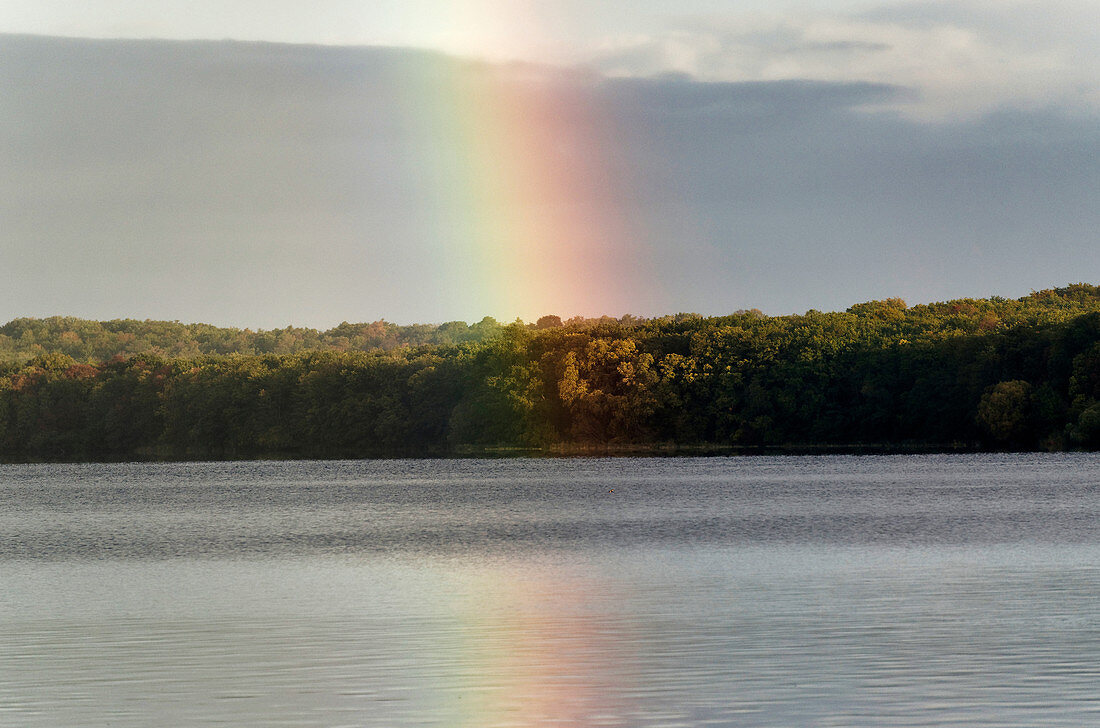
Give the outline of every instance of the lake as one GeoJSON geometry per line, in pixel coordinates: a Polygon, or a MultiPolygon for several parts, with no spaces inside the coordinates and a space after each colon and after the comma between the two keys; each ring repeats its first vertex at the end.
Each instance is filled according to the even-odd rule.
{"type": "Polygon", "coordinates": [[[334,461],[0,466],[0,726],[478,726],[1078,726],[1100,724],[1100,461],[1092,454],[1023,455],[334,461]]]}

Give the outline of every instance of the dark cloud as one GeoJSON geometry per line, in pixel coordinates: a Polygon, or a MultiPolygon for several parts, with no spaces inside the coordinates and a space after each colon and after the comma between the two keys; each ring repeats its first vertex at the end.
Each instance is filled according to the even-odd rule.
{"type": "Polygon", "coordinates": [[[804,118],[902,99],[912,94],[909,90],[891,85],[870,83],[835,83],[795,80],[765,82],[711,83],[694,81],[689,76],[665,76],[649,79],[608,79],[603,84],[603,92],[607,100],[618,110],[641,116],[701,116],[726,118],[752,116],[764,118],[789,117],[804,118]]]}
{"type": "Polygon", "coordinates": [[[736,116],[724,112],[667,118],[631,115],[628,148],[657,151],[633,155],[635,192],[650,221],[646,228],[661,270],[682,277],[673,290],[692,291],[694,309],[712,310],[706,301],[734,296],[774,312],[840,308],[854,301],[896,294],[916,302],[968,295],[1019,295],[1035,288],[1100,277],[1100,255],[1092,243],[1090,229],[1100,223],[1100,211],[1089,202],[1100,192],[1100,128],[1093,117],[1056,112],[1005,112],[964,123],[922,124],[887,113],[863,113],[855,108],[886,90],[839,87],[762,84],[754,88],[756,113],[736,116]],[[704,262],[689,269],[677,261],[697,257],[704,262]]]}
{"type": "MultiPolygon", "coordinates": [[[[0,248],[7,277],[0,293],[0,318],[55,314],[196,319],[243,325],[330,324],[343,319],[443,320],[515,313],[475,310],[473,292],[438,288],[459,267],[475,264],[447,238],[447,201],[431,200],[434,187],[463,184],[465,158],[437,130],[452,121],[455,89],[475,94],[486,83],[562,86],[573,103],[600,110],[609,128],[601,154],[615,169],[608,177],[578,173],[578,196],[611,200],[636,232],[639,251],[662,276],[650,289],[636,291],[627,308],[642,315],[684,310],[714,313],[757,306],[771,312],[840,308],[859,300],[898,294],[914,302],[964,295],[1021,295],[1031,289],[1100,277],[1094,234],[1100,223],[1100,127],[1094,116],[1057,111],[1004,112],[961,123],[921,123],[875,109],[905,99],[910,90],[882,84],[817,82],[697,83],[688,78],[610,79],[591,73],[531,66],[490,66],[412,50],[205,42],[96,41],[0,36],[0,248]]],[[[582,166],[585,149],[559,163],[582,166]]]]}

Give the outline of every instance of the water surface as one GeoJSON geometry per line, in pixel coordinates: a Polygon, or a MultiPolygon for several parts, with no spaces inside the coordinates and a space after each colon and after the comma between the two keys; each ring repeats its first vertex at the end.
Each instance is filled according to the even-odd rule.
{"type": "Polygon", "coordinates": [[[404,461],[0,466],[0,726],[237,726],[770,726],[1087,725],[1100,723],[1100,458],[1090,455],[952,456],[404,461]]]}

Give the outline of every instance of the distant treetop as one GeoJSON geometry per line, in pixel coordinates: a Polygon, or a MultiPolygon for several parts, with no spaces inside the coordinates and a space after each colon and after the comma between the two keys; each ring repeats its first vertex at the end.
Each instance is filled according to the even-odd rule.
{"type": "MultiPolygon", "coordinates": [[[[704,317],[695,313],[678,313],[647,319],[634,316],[562,319],[559,315],[546,314],[530,325],[521,321],[505,325],[489,316],[474,324],[458,321],[433,324],[399,325],[382,320],[366,323],[342,323],[327,331],[289,326],[283,329],[261,330],[217,327],[209,324],[129,319],[94,321],[71,317],[17,318],[0,327],[0,363],[19,364],[50,353],[64,354],[79,362],[100,362],[147,353],[166,358],[237,354],[292,354],[311,351],[384,351],[407,348],[464,346],[487,342],[516,327],[532,330],[616,331],[630,329],[705,329],[713,326],[768,327],[775,319],[754,308],[719,317],[704,317]]],[[[1081,283],[1033,292],[1021,298],[962,299],[910,306],[898,297],[855,304],[842,313],[807,312],[803,315],[777,317],[791,324],[821,316],[841,327],[853,316],[876,328],[889,338],[908,340],[926,335],[943,336],[996,330],[1023,324],[1048,324],[1100,309],[1100,287],[1081,283]]]]}

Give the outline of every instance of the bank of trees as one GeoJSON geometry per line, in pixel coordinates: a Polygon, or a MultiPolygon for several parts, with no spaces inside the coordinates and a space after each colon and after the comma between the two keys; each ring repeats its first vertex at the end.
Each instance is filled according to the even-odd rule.
{"type": "MultiPolygon", "coordinates": [[[[454,324],[444,342],[397,337],[377,345],[362,343],[385,334],[389,325],[342,325],[294,351],[263,351],[241,331],[142,322],[161,337],[143,352],[77,357],[51,332],[65,325],[87,343],[94,324],[71,319],[21,320],[0,329],[33,331],[38,350],[18,349],[0,367],[0,455],[10,460],[151,457],[345,457],[463,453],[498,447],[563,449],[607,446],[834,447],[1069,449],[1100,449],[1100,289],[1084,284],[1030,294],[1022,299],[969,299],[909,308],[897,298],[858,304],[843,312],[770,317],[751,311],[710,318],[684,314],[653,319],[541,319],[536,325],[454,324]],[[191,352],[198,331],[228,350],[211,353],[191,352]],[[357,346],[329,345],[341,337],[357,346]],[[248,340],[234,351],[233,335],[248,340]]],[[[441,337],[445,327],[422,327],[441,337]]]]}
{"type": "Polygon", "coordinates": [[[0,327],[0,363],[24,363],[47,353],[61,353],[81,362],[102,362],[117,356],[125,357],[151,353],[165,357],[194,357],[213,354],[292,354],[307,351],[376,351],[412,346],[446,346],[485,341],[499,334],[503,326],[490,316],[472,325],[458,320],[438,325],[414,325],[402,326],[381,320],[370,323],[350,324],[346,322],[326,331],[294,327],[270,330],[223,328],[210,325],[160,321],[116,320],[101,322],[61,316],[38,319],[32,318],[15,319],[0,327]]]}

